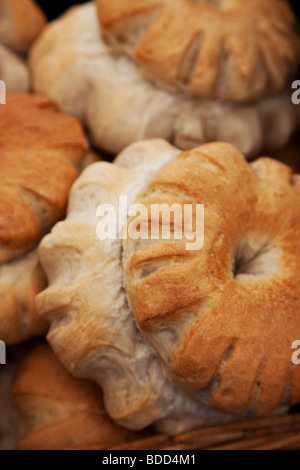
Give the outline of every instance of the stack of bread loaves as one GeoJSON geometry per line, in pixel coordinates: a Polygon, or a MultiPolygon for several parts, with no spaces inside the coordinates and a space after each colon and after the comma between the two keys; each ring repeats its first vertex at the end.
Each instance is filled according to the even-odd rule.
{"type": "MultiPolygon", "coordinates": [[[[116,422],[135,431],[153,423],[170,434],[199,425],[283,412],[300,399],[300,369],[291,363],[291,345],[299,335],[300,282],[298,264],[300,253],[300,177],[293,175],[290,168],[272,159],[262,158],[249,165],[237,149],[228,144],[209,144],[184,153],[161,139],[133,144],[119,156],[114,164],[100,163],[89,167],[72,187],[67,220],[56,225],[40,244],[39,255],[51,286],[37,297],[38,311],[52,323],[47,339],[67,368],[75,375],[97,381],[103,389],[106,408],[116,422]],[[171,223],[158,218],[162,230],[156,239],[146,236],[124,236],[122,224],[119,229],[122,236],[115,239],[99,235],[97,209],[102,203],[114,207],[117,221],[120,215],[119,196],[127,197],[129,207],[136,202],[149,209],[153,205],[165,204],[169,206],[191,204],[193,208],[193,224],[197,204],[205,204],[205,218],[204,245],[202,249],[188,250],[184,239],[163,239],[164,224],[171,223]]],[[[135,224],[146,224],[146,235],[152,219],[150,209],[135,224]]],[[[175,222],[170,226],[174,234],[175,222]]]]}
{"type": "Polygon", "coordinates": [[[0,169],[1,175],[0,198],[0,301],[1,305],[0,316],[0,339],[7,344],[19,343],[33,335],[45,333],[47,329],[47,323],[36,315],[35,302],[35,295],[46,286],[46,278],[39,265],[36,249],[41,239],[59,219],[64,216],[70,188],[79,174],[79,170],[89,150],[87,142],[80,125],[74,118],[57,112],[57,107],[49,98],[36,95],[17,93],[7,93],[7,105],[0,107],[0,169]]]}
{"type": "Polygon", "coordinates": [[[6,343],[8,366],[0,366],[0,448],[30,449],[112,448],[158,431],[172,436],[194,428],[283,414],[300,401],[300,367],[292,362],[292,345],[300,336],[300,157],[298,137],[290,138],[300,124],[300,107],[291,102],[292,88],[300,63],[300,36],[297,22],[287,0],[95,0],[75,7],[45,27],[45,17],[33,0],[0,0],[0,80],[7,84],[6,105],[0,105],[0,341],[6,343]],[[96,162],[84,130],[92,144],[112,154],[111,162],[96,162]],[[38,340],[15,347],[35,336],[46,336],[48,343],[32,349],[38,340]],[[30,350],[25,362],[19,359],[30,350]],[[270,157],[259,157],[265,150],[270,157]]]}
{"type": "Polygon", "coordinates": [[[28,91],[30,84],[28,67],[25,62],[26,55],[32,43],[40,33],[45,24],[46,20],[44,15],[37,5],[34,0],[0,0],[0,79],[4,81],[8,89],[12,91],[28,91]]]}

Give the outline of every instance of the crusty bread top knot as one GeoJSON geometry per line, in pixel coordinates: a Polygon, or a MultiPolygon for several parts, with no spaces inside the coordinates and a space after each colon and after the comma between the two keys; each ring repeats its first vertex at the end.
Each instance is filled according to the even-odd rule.
{"type": "Polygon", "coordinates": [[[0,0],[0,42],[15,52],[22,54],[26,53],[31,45],[43,28],[46,22],[46,19],[43,13],[34,0],[0,0]]]}
{"type": "MultiPolygon", "coordinates": [[[[180,155],[158,172],[136,201],[149,207],[154,204],[205,204],[204,231],[204,247],[200,250],[188,251],[183,240],[164,240],[161,234],[159,240],[134,240],[129,238],[124,241],[124,266],[128,297],[137,322],[153,349],[160,355],[171,381],[179,387],[217,409],[236,414],[263,415],[272,413],[282,404],[292,404],[300,400],[300,368],[292,364],[292,343],[300,337],[300,272],[299,268],[300,250],[300,175],[294,175],[289,167],[269,158],[262,158],[249,165],[235,148],[227,144],[218,143],[202,146],[180,155]]],[[[148,210],[148,222],[152,220],[148,210]]]]}
{"type": "Polygon", "coordinates": [[[63,216],[66,206],[69,191],[78,174],[76,167],[80,164],[89,149],[81,127],[77,120],[72,117],[58,113],[54,102],[48,98],[37,95],[7,93],[7,104],[0,107],[0,172],[1,176],[0,195],[0,262],[13,259],[29,250],[39,242],[41,238],[59,218],[63,216]]]}
{"type": "Polygon", "coordinates": [[[300,54],[300,42],[296,20],[288,4],[285,0],[146,0],[97,0],[100,22],[105,34],[116,44],[117,48],[129,54],[140,63],[144,72],[152,78],[165,81],[195,95],[205,98],[227,100],[237,102],[247,102],[280,92],[286,87],[297,70],[300,54]]]}

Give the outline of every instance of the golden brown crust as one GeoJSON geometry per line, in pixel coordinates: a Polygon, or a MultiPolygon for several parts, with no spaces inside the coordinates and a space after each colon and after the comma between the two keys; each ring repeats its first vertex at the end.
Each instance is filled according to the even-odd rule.
{"type": "Polygon", "coordinates": [[[27,52],[30,45],[38,35],[44,26],[46,22],[45,16],[34,0],[0,0],[0,43],[1,43],[18,53],[23,54],[27,52]]]}
{"type": "Polygon", "coordinates": [[[39,450],[44,449],[53,450],[79,446],[99,445],[100,449],[106,446],[113,446],[136,437],[136,435],[119,427],[112,422],[105,411],[101,396],[101,389],[94,384],[87,381],[73,378],[64,368],[51,350],[47,345],[40,345],[31,352],[20,367],[14,379],[12,387],[12,400],[20,422],[20,428],[26,431],[18,446],[18,450],[39,450]]]}
{"type": "Polygon", "coordinates": [[[293,341],[299,337],[300,279],[299,267],[300,247],[300,176],[293,175],[290,168],[272,159],[261,158],[249,166],[241,154],[229,144],[207,144],[182,154],[160,170],[137,201],[147,205],[160,202],[162,193],[170,205],[179,198],[182,202],[205,205],[205,234],[204,247],[199,251],[187,251],[183,241],[160,241],[156,244],[146,242],[141,250],[134,240],[125,241],[125,274],[130,302],[137,322],[152,345],[160,355],[174,383],[218,409],[237,414],[265,415],[271,413],[284,403],[292,404],[300,400],[300,371],[291,361],[293,341]],[[166,341],[165,330],[172,334],[172,342],[166,341]]]}
{"type": "Polygon", "coordinates": [[[39,263],[36,250],[34,250],[19,260],[0,266],[0,297],[1,301],[0,320],[0,339],[7,344],[16,344],[26,340],[32,336],[38,336],[46,334],[48,328],[48,322],[36,313],[35,298],[37,294],[47,287],[47,282],[46,277],[39,263]]]}
{"type": "Polygon", "coordinates": [[[56,106],[50,99],[36,95],[8,93],[7,104],[0,109],[0,125],[1,129],[0,144],[1,153],[0,164],[0,169],[2,180],[0,191],[0,262],[6,261],[24,253],[34,246],[56,221],[64,214],[69,190],[78,175],[75,165],[79,165],[87,153],[88,147],[80,125],[74,118],[56,112],[56,106]]]}
{"type": "Polygon", "coordinates": [[[166,81],[186,91],[201,97],[241,102],[256,100],[268,95],[280,92],[288,85],[291,78],[297,71],[299,63],[300,40],[297,28],[296,20],[287,2],[283,0],[252,0],[248,2],[241,0],[220,0],[216,1],[202,0],[140,0],[97,0],[98,10],[101,25],[104,31],[119,49],[128,53],[141,64],[143,71],[152,78],[166,81]]]}
{"type": "Polygon", "coordinates": [[[1,175],[0,196],[0,301],[1,305],[0,324],[0,339],[9,344],[18,343],[32,336],[47,333],[47,324],[44,319],[38,317],[35,308],[35,296],[47,286],[45,276],[39,264],[35,248],[42,237],[65,213],[69,191],[78,174],[78,170],[84,162],[89,148],[79,122],[72,117],[59,113],[54,102],[47,97],[17,93],[7,93],[7,104],[0,107],[0,171],[1,175]]]}

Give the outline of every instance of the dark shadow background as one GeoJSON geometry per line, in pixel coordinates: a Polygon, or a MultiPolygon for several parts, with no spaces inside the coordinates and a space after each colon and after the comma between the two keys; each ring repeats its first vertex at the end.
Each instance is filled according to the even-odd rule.
{"type": "Polygon", "coordinates": [[[41,7],[46,14],[49,20],[53,20],[59,16],[65,11],[72,6],[82,3],[86,3],[87,0],[60,0],[59,3],[55,3],[51,0],[35,0],[41,7]]]}
{"type": "MultiPolygon", "coordinates": [[[[54,4],[53,0],[36,0],[38,4],[42,7],[44,11],[47,15],[49,20],[51,20],[57,17],[71,6],[75,4],[84,3],[88,0],[61,0],[58,4],[54,4]]],[[[295,11],[298,15],[300,20],[300,4],[299,0],[290,0],[290,2],[294,8],[295,11]]],[[[250,1],[252,0],[247,0],[250,1]]]]}

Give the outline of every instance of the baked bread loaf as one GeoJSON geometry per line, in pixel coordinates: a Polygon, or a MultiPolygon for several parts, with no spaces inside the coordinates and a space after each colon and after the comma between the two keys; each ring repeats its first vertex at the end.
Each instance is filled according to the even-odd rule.
{"type": "MultiPolygon", "coordinates": [[[[107,151],[116,154],[134,141],[159,137],[169,141],[179,148],[188,149],[209,141],[228,141],[240,149],[246,157],[258,156],[264,147],[268,149],[283,147],[300,121],[300,108],[292,104],[289,78],[298,63],[298,38],[294,30],[294,21],[284,2],[261,0],[259,9],[254,15],[262,15],[257,27],[262,29],[266,23],[266,30],[262,47],[269,43],[269,27],[272,31],[270,42],[271,54],[267,46],[265,51],[268,68],[273,71],[266,86],[264,79],[266,71],[263,61],[257,65],[262,54],[254,60],[257,43],[244,52],[239,70],[247,76],[239,88],[241,80],[234,71],[230,59],[226,60],[226,78],[221,81],[226,87],[219,90],[217,94],[235,95],[236,99],[249,98],[253,95],[262,97],[251,102],[222,101],[205,97],[216,94],[209,84],[211,80],[210,68],[205,66],[202,76],[207,85],[203,86],[207,92],[200,96],[190,93],[175,80],[173,86],[166,82],[151,80],[144,76],[143,69],[117,45],[105,42],[97,18],[96,6],[92,3],[73,8],[59,19],[46,27],[31,51],[30,61],[34,90],[45,93],[57,101],[61,109],[79,118],[90,131],[96,144],[107,151]],[[272,2],[279,7],[274,9],[274,14],[265,16],[272,2]],[[230,75],[236,76],[236,81],[229,88],[230,75]],[[279,33],[276,29],[282,27],[283,31],[279,33]]],[[[146,2],[123,1],[104,2],[110,6],[109,12],[122,11],[130,4],[133,9],[143,6],[146,2]]],[[[191,4],[191,9],[208,7],[207,2],[196,2],[179,0],[175,5],[191,4]]],[[[133,28],[138,24],[128,8],[128,22],[133,28]]],[[[239,56],[245,40],[239,34],[240,42],[236,44],[239,56]]],[[[125,24],[106,19],[105,23],[115,26],[125,24]]],[[[166,2],[148,0],[149,5],[159,5],[166,2]]],[[[244,5],[253,2],[243,2],[245,12],[253,7],[244,5]]],[[[166,30],[170,35],[174,33],[175,25],[166,30]]],[[[152,16],[147,14],[141,17],[152,22],[152,16]]],[[[210,6],[217,16],[221,14],[216,7],[210,6]]],[[[169,44],[174,44],[175,39],[168,36],[169,44]]],[[[166,66],[160,72],[165,74],[166,66]]],[[[254,28],[252,20],[249,27],[254,28]]],[[[190,32],[186,36],[191,40],[190,32]]],[[[229,57],[236,56],[235,51],[229,57]]]]}
{"type": "MultiPolygon", "coordinates": [[[[196,380],[205,380],[228,339],[232,342],[240,334],[244,345],[245,329],[239,322],[238,316],[243,300],[239,297],[236,308],[227,298],[226,292],[221,296],[222,273],[227,269],[228,280],[245,290],[245,301],[252,297],[241,273],[233,280],[227,241],[228,220],[233,219],[232,236],[234,241],[236,222],[239,215],[244,223],[243,209],[248,218],[250,209],[244,206],[246,201],[253,205],[254,191],[261,191],[266,203],[279,196],[288,205],[299,204],[293,198],[298,186],[289,189],[284,180],[274,196],[265,177],[266,168],[291,178],[291,172],[284,166],[269,160],[262,160],[249,167],[237,150],[226,144],[212,144],[180,156],[179,150],[161,139],[133,144],[118,157],[115,164],[101,163],[90,166],[72,187],[67,220],[57,224],[49,235],[44,238],[39,249],[39,256],[50,283],[49,288],[37,296],[37,308],[51,323],[48,339],[58,356],[72,374],[97,381],[103,389],[106,408],[114,420],[131,429],[140,429],[154,423],[167,432],[175,435],[185,429],[233,419],[233,414],[225,414],[226,407],[236,413],[236,419],[265,411],[269,413],[282,412],[299,399],[297,388],[297,369],[293,370],[292,396],[285,396],[284,403],[274,402],[266,409],[245,409],[244,402],[249,384],[245,376],[240,400],[231,389],[222,403],[223,415],[206,406],[203,401],[219,408],[220,404],[195,391],[190,368],[196,362],[198,355],[188,357],[184,366],[191,384],[191,390],[179,391],[184,386],[170,374],[170,367],[159,345],[164,342],[172,354],[183,355],[182,349],[190,336],[189,331],[198,311],[194,309],[198,292],[208,291],[202,308],[210,308],[215,295],[222,299],[225,312],[231,309],[237,318],[231,330],[227,315],[222,323],[221,334],[217,324],[204,331],[205,358],[201,352],[202,376],[193,370],[196,380]],[[163,167],[151,184],[161,198],[170,192],[169,199],[186,197],[192,204],[202,184],[205,205],[215,198],[215,205],[208,213],[213,219],[206,221],[205,246],[203,264],[207,259],[206,251],[210,248],[216,257],[203,280],[195,273],[187,272],[203,254],[190,252],[189,261],[180,241],[165,243],[166,257],[173,246],[173,255],[164,259],[162,243],[138,240],[136,245],[125,245],[124,270],[122,240],[98,239],[96,231],[100,219],[96,215],[99,204],[113,205],[119,221],[119,196],[127,196],[129,208],[162,166],[163,167]],[[211,245],[214,235],[221,225],[215,212],[223,203],[228,209],[224,217],[224,245],[221,238],[211,245]],[[168,304],[172,309],[181,298],[189,301],[181,316],[177,312],[171,319],[168,315],[168,304]],[[178,179],[178,184],[161,183],[160,189],[154,185],[161,174],[178,179]],[[173,280],[181,266],[181,257],[184,262],[184,273],[172,291],[173,280]],[[154,285],[146,292],[146,283],[160,274],[164,283],[154,285]],[[161,306],[156,318],[144,317],[154,306],[161,306]],[[206,330],[208,343],[211,336],[216,342],[211,352],[205,346],[206,330]],[[136,326],[130,304],[134,308],[137,320],[145,332],[145,337],[136,326]],[[195,173],[195,181],[190,181],[185,165],[195,173]],[[152,266],[156,267],[160,263],[161,269],[151,274],[152,266]],[[153,352],[152,347],[161,355],[160,360],[153,352]],[[151,254],[157,254],[157,259],[152,261],[151,254]],[[131,248],[138,252],[131,257],[131,248]],[[148,255],[150,263],[141,258],[148,255]],[[159,318],[160,311],[166,317],[159,318]],[[231,403],[235,398],[236,408],[231,403]]],[[[266,385],[264,376],[260,378],[265,395],[260,400],[276,397],[279,386],[286,388],[288,376],[275,375],[277,382],[271,392],[272,376],[266,385]]],[[[258,346],[257,354],[250,348],[256,344],[256,338],[250,338],[250,344],[245,344],[245,354],[249,362],[249,382],[265,342],[258,346]],[[253,357],[248,358],[249,348],[253,357]]],[[[253,238],[245,238],[245,245],[232,245],[240,254],[255,255],[257,246],[254,231],[253,238]]],[[[277,264],[279,247],[275,246],[269,255],[263,251],[258,263],[265,261],[270,276],[273,268],[272,254],[277,264]]],[[[286,293],[274,287],[274,297],[280,306],[284,305],[293,288],[293,284],[286,293]]],[[[259,316],[253,312],[253,326],[247,316],[248,337],[259,332],[259,316]]],[[[281,360],[288,369],[291,363],[286,361],[286,345],[291,338],[287,325],[281,360]]],[[[280,309],[278,324],[267,326],[277,332],[276,341],[281,341],[277,328],[285,326],[280,309]]],[[[292,269],[296,266],[297,238],[293,232],[294,239],[292,269]]],[[[240,366],[231,365],[232,374],[240,378],[240,366]]],[[[293,333],[297,337],[297,325],[291,312],[293,333]]],[[[245,367],[245,356],[240,352],[241,364],[245,367]]],[[[266,242],[268,232],[266,228],[262,235],[266,242]]],[[[236,350],[240,351],[237,339],[236,350]]],[[[270,361],[275,357],[270,353],[270,361]]]]}
{"type": "Polygon", "coordinates": [[[253,0],[249,2],[242,0],[143,0],[97,0],[100,21],[103,31],[118,49],[127,53],[140,64],[144,73],[154,79],[162,80],[192,94],[205,98],[237,102],[253,101],[283,91],[297,72],[300,61],[300,39],[295,18],[287,2],[282,0],[253,0]]]}
{"type": "Polygon", "coordinates": [[[18,450],[61,450],[79,446],[83,448],[97,444],[98,449],[112,447],[129,440],[137,439],[137,435],[115,425],[105,411],[101,395],[101,391],[97,385],[87,381],[73,378],[63,367],[48,345],[42,344],[34,349],[26,358],[19,368],[14,378],[11,391],[12,399],[19,431],[21,435],[21,439],[17,447],[18,450]]]}
{"type": "MultiPolygon", "coordinates": [[[[300,399],[300,369],[291,362],[291,346],[300,333],[298,317],[300,305],[300,278],[298,261],[300,253],[300,175],[294,175],[290,168],[272,159],[262,158],[249,165],[238,151],[230,145],[218,143],[203,146],[182,154],[160,170],[135,202],[147,206],[165,201],[171,206],[179,201],[183,204],[205,204],[205,241],[202,250],[188,251],[181,240],[164,240],[161,235],[154,245],[152,240],[134,240],[128,237],[124,242],[124,261],[125,283],[130,304],[138,325],[154,350],[159,354],[172,383],[216,409],[235,414],[267,415],[274,412],[279,406],[296,404],[300,399]]],[[[151,211],[145,221],[151,223],[151,211]]]]}
{"type": "Polygon", "coordinates": [[[1,306],[0,321],[0,339],[8,344],[19,342],[33,335],[45,332],[45,321],[37,317],[34,302],[35,295],[46,286],[46,279],[40,268],[35,248],[43,236],[65,213],[69,190],[77,177],[80,168],[89,149],[80,124],[72,117],[58,113],[55,104],[48,97],[18,93],[7,93],[7,104],[0,108],[0,125],[1,129],[0,144],[0,170],[1,174],[0,203],[0,299],[1,306]]]}
{"type": "Polygon", "coordinates": [[[27,343],[10,348],[7,348],[6,355],[6,364],[0,366],[0,417],[1,415],[0,424],[0,450],[13,450],[16,446],[18,442],[18,431],[15,423],[13,409],[11,399],[11,387],[13,378],[19,365],[28,351],[28,343],[27,343]]]}
{"type": "Polygon", "coordinates": [[[46,23],[46,18],[34,0],[0,0],[0,79],[4,81],[8,89],[14,91],[21,91],[26,92],[29,88],[29,76],[27,67],[23,59],[29,48],[32,43],[41,31],[46,23]]]}
{"type": "Polygon", "coordinates": [[[28,70],[23,60],[9,50],[0,44],[0,80],[4,81],[5,85],[9,90],[16,91],[28,91],[29,87],[29,75],[28,70]]]}

